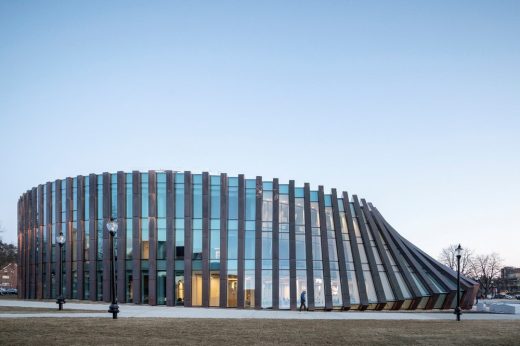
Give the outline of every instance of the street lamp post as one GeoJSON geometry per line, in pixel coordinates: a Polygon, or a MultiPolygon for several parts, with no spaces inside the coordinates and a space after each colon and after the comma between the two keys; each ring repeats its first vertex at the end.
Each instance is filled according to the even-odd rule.
{"type": "Polygon", "coordinates": [[[60,254],[59,269],[58,274],[59,272],[58,294],[58,296],[56,302],[59,306],[59,310],[63,310],[63,304],[65,304],[65,300],[62,293],[63,281],[62,262],[63,254],[62,249],[65,242],[65,238],[63,234],[63,232],[60,232],[56,239],[57,244],[58,242],[60,254]]]}
{"type": "Polygon", "coordinates": [[[114,237],[116,234],[118,227],[117,222],[112,218],[111,221],[107,223],[107,229],[109,232],[110,238],[109,236],[110,242],[109,246],[110,248],[110,257],[111,279],[111,294],[112,302],[109,308],[108,312],[113,314],[113,319],[117,319],[117,315],[119,312],[119,307],[117,303],[116,288],[116,284],[114,264],[114,237]]]}
{"type": "Polygon", "coordinates": [[[457,289],[456,300],[457,298],[455,312],[457,321],[460,321],[460,315],[462,314],[460,306],[460,257],[461,259],[462,248],[460,244],[459,244],[455,251],[456,251],[457,263],[457,289]]]}

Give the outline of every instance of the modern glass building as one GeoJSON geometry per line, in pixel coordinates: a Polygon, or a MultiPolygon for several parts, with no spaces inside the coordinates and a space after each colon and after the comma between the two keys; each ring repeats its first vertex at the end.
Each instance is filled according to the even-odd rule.
{"type": "MultiPolygon", "coordinates": [[[[307,290],[307,306],[311,309],[444,309],[456,307],[456,273],[432,258],[401,236],[371,203],[335,189],[326,192],[322,186],[312,191],[309,184],[296,187],[293,180],[283,184],[276,179],[265,181],[261,177],[246,179],[243,175],[231,176],[168,171],[133,172],[79,176],[41,184],[22,195],[18,201],[19,297],[29,299],[48,299],[57,297],[57,286],[61,281],[66,299],[110,301],[110,245],[106,224],[114,218],[120,226],[115,240],[118,302],[157,305],[175,305],[229,308],[297,309],[301,292],[307,290]],[[67,239],[60,254],[55,238],[61,231],[67,239]]],[[[471,307],[479,285],[470,279],[461,277],[461,306],[471,307]]]]}

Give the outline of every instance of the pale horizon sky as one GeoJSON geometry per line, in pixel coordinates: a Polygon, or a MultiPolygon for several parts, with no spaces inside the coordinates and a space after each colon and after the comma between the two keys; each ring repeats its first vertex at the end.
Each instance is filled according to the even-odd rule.
{"type": "Polygon", "coordinates": [[[371,201],[402,235],[436,259],[442,248],[458,243],[479,253],[500,253],[505,264],[520,267],[520,74],[520,1],[264,1],[260,2],[214,1],[0,1],[0,221],[7,231],[0,235],[5,242],[16,242],[16,205],[20,194],[41,183],[79,174],[156,169],[222,172],[288,180],[347,191],[371,201]]]}

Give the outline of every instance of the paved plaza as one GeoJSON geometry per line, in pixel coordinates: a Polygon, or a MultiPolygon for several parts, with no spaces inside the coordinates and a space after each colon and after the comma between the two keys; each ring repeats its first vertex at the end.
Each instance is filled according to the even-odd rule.
{"type": "MultiPolygon", "coordinates": [[[[121,304],[119,318],[204,318],[227,319],[306,319],[339,320],[451,320],[455,318],[451,311],[367,311],[362,312],[356,311],[333,311],[329,312],[317,311],[312,312],[235,309],[207,308],[194,308],[121,304]]],[[[111,318],[111,314],[107,312],[109,303],[71,301],[65,304],[63,312],[32,312],[0,313],[0,318],[54,317],[77,318],[111,318]],[[68,310],[88,310],[88,312],[66,312],[68,310]]],[[[0,307],[13,307],[41,309],[58,309],[54,301],[12,300],[0,300],[0,307]]],[[[468,311],[462,315],[462,319],[469,320],[520,320],[520,315],[483,313],[468,311]]]]}

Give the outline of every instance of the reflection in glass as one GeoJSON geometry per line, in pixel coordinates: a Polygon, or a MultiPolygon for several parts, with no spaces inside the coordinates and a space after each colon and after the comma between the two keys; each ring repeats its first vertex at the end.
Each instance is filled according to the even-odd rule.
{"type": "Polygon", "coordinates": [[[289,223],[289,197],[290,196],[281,194],[280,196],[279,194],[279,222],[282,223],[289,223]]]}
{"type": "Polygon", "coordinates": [[[289,309],[290,307],[290,293],[289,274],[289,270],[280,270],[279,273],[279,308],[282,309],[289,309]]]}
{"type": "MultiPolygon", "coordinates": [[[[131,173],[127,173],[126,176],[126,184],[125,188],[126,200],[126,216],[127,218],[131,218],[133,214],[133,192],[132,187],[133,189],[132,180],[133,182],[133,177],[131,173]]],[[[87,199],[85,199],[86,203],[87,199]]]]}
{"type": "Polygon", "coordinates": [[[210,199],[211,219],[219,219],[220,217],[220,191],[221,187],[219,183],[219,185],[214,185],[212,184],[210,188],[210,199]]]}
{"type": "Polygon", "coordinates": [[[234,220],[238,219],[238,187],[229,186],[228,189],[228,219],[232,219],[234,220]]]}
{"type": "Polygon", "coordinates": [[[118,200],[117,195],[117,174],[111,174],[111,188],[110,186],[111,192],[111,211],[110,216],[113,218],[117,218],[117,204],[118,200]]]}
{"type": "Polygon", "coordinates": [[[255,259],[255,231],[245,231],[245,250],[244,255],[245,259],[255,259]]]}
{"type": "Polygon", "coordinates": [[[338,260],[336,245],[336,241],[335,237],[331,236],[329,236],[328,240],[328,244],[329,260],[332,262],[337,262],[338,260]]]}
{"type": "Polygon", "coordinates": [[[184,218],[184,214],[185,210],[184,205],[184,184],[175,184],[175,217],[178,218],[184,218]]]}
{"type": "Polygon", "coordinates": [[[315,270],[313,271],[314,277],[314,291],[315,307],[325,307],[324,292],[323,271],[321,270],[315,270]]]}
{"type": "Polygon", "coordinates": [[[248,308],[254,308],[255,304],[254,296],[255,286],[255,271],[253,270],[246,270],[244,273],[244,285],[245,295],[244,293],[245,299],[245,307],[248,308]]]}
{"type": "Polygon", "coordinates": [[[237,259],[238,257],[238,231],[236,230],[229,230],[228,233],[228,258],[231,259],[237,259]]]}
{"type": "Polygon", "coordinates": [[[319,236],[313,236],[312,239],[312,255],[314,260],[320,260],[322,259],[321,244],[321,237],[319,236]]]}
{"type": "Polygon", "coordinates": [[[314,227],[319,227],[320,225],[319,211],[319,207],[318,202],[311,202],[311,226],[314,227]]]}
{"type": "Polygon", "coordinates": [[[382,271],[380,271],[379,274],[382,284],[385,295],[387,301],[393,301],[395,300],[392,289],[389,282],[386,272],[382,271]]]}
{"type": "Polygon", "coordinates": [[[272,308],[272,270],[262,270],[262,277],[261,279],[262,287],[261,298],[262,296],[261,307],[264,308],[272,308]]]}
{"type": "Polygon", "coordinates": [[[192,217],[195,219],[199,219],[202,218],[202,185],[193,185],[193,197],[192,195],[193,201],[193,213],[192,217]]]}
{"type": "Polygon", "coordinates": [[[148,192],[149,190],[148,177],[148,173],[141,173],[141,204],[142,208],[141,215],[143,218],[149,216],[149,208],[148,210],[149,202],[149,196],[148,192]]]}
{"type": "Polygon", "coordinates": [[[306,260],[306,256],[305,235],[303,234],[296,234],[295,239],[296,237],[296,260],[306,260]]]}
{"type": "Polygon", "coordinates": [[[97,213],[96,217],[98,220],[103,218],[103,176],[98,174],[97,179],[97,213]]]}
{"type": "Polygon", "coordinates": [[[272,259],[272,233],[270,232],[262,232],[262,259],[272,259]]]}
{"type": "Polygon", "coordinates": [[[279,233],[279,259],[281,260],[285,259],[289,259],[289,234],[287,233],[279,233]]]}
{"type": "Polygon", "coordinates": [[[359,293],[357,281],[354,271],[347,271],[348,285],[349,286],[350,302],[352,304],[359,304],[360,300],[359,297],[359,293]]]}
{"type": "Polygon", "coordinates": [[[327,230],[331,230],[334,229],[333,216],[332,207],[325,207],[325,216],[326,226],[327,230]]]}
{"type": "Polygon", "coordinates": [[[210,234],[210,259],[216,260],[220,259],[220,229],[211,229],[210,234]]]}
{"type": "Polygon", "coordinates": [[[272,191],[264,191],[263,193],[262,208],[262,220],[265,221],[272,221],[273,219],[273,214],[272,216],[273,210],[273,202],[272,191]]]}
{"type": "Polygon", "coordinates": [[[365,280],[365,282],[368,298],[369,303],[377,303],[377,296],[376,294],[374,285],[370,271],[366,270],[363,271],[363,276],[365,280]]]}
{"type": "Polygon", "coordinates": [[[256,188],[247,188],[246,191],[245,203],[246,207],[245,214],[245,220],[255,220],[256,216],[256,188]]]}
{"type": "Polygon", "coordinates": [[[340,278],[339,271],[335,270],[331,270],[331,284],[332,302],[334,307],[341,307],[342,305],[342,298],[341,283],[340,278]]]}
{"type": "Polygon", "coordinates": [[[202,258],[202,229],[193,229],[192,232],[193,239],[192,242],[193,249],[192,258],[195,260],[201,260],[202,258]]]}
{"type": "Polygon", "coordinates": [[[305,223],[304,203],[304,198],[295,198],[295,224],[298,225],[304,225],[305,223]]]}
{"type": "Polygon", "coordinates": [[[304,291],[307,291],[307,279],[306,270],[297,270],[296,273],[296,278],[297,298],[297,306],[299,307],[301,303],[300,300],[301,293],[304,291]]]}
{"type": "Polygon", "coordinates": [[[146,218],[147,219],[142,219],[141,226],[141,259],[149,259],[149,230],[148,219],[146,218]]]}
{"type": "Polygon", "coordinates": [[[162,305],[166,304],[166,271],[157,271],[157,303],[158,305],[162,305]]]}
{"type": "Polygon", "coordinates": [[[157,216],[160,218],[165,218],[166,216],[166,184],[164,183],[157,183],[157,216]]]}

